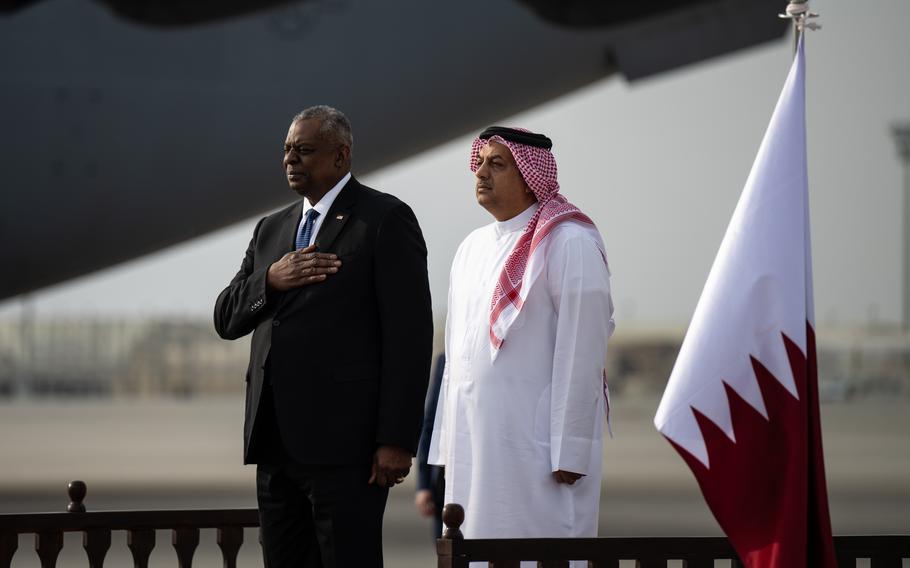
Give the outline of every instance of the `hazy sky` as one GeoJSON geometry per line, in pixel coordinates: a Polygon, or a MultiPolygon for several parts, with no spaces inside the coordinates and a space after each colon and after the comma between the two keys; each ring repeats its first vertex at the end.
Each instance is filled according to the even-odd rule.
{"type": "MultiPolygon", "coordinates": [[[[629,85],[621,78],[609,78],[522,114],[498,121],[546,133],[554,140],[563,193],[595,220],[604,236],[611,266],[619,330],[687,325],[783,83],[791,61],[792,45],[788,39],[629,85]]],[[[807,36],[807,101],[810,191],[813,231],[816,311],[820,325],[899,322],[901,305],[901,167],[890,132],[893,121],[910,121],[910,37],[904,28],[910,20],[910,3],[905,0],[814,0],[824,28],[807,36]]],[[[17,318],[26,304],[39,316],[179,314],[209,316],[215,298],[237,270],[257,217],[188,243],[83,278],[0,304],[0,317],[17,318]]],[[[360,178],[369,185],[397,195],[414,207],[428,243],[431,283],[437,315],[444,313],[448,268],[458,243],[472,229],[492,220],[474,201],[472,177],[466,166],[471,137],[465,137],[360,178]]],[[[769,2],[770,16],[780,3],[769,2]]]]}

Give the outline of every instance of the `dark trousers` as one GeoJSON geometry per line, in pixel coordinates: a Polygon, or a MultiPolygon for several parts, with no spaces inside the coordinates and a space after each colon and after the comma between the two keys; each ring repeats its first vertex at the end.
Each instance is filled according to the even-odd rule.
{"type": "Polygon", "coordinates": [[[274,413],[272,388],[266,383],[252,447],[257,465],[257,493],[265,568],[382,568],[382,523],[389,489],[368,483],[372,468],[369,462],[356,465],[311,465],[299,463],[290,458],[284,450],[274,413]]]}
{"type": "Polygon", "coordinates": [[[382,568],[382,520],[389,489],[367,484],[370,474],[370,465],[344,466],[294,465],[259,465],[257,471],[257,492],[260,516],[263,551],[266,568],[382,568]]]}

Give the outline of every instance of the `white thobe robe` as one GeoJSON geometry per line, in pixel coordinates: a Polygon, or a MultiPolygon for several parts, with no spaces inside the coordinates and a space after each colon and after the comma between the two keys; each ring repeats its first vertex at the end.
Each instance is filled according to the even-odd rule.
{"type": "Polygon", "coordinates": [[[598,243],[591,237],[590,230],[572,221],[559,224],[542,243],[545,264],[495,360],[491,356],[490,305],[494,287],[506,259],[536,208],[536,204],[512,219],[476,229],[460,245],[451,268],[446,331],[446,364],[437,411],[429,461],[445,467],[445,502],[462,504],[466,517],[461,528],[466,538],[591,537],[597,534],[602,461],[602,440],[605,404],[603,374],[608,338],[613,329],[609,273],[598,243]],[[586,475],[573,485],[558,484],[551,474],[559,469],[586,475]]]}

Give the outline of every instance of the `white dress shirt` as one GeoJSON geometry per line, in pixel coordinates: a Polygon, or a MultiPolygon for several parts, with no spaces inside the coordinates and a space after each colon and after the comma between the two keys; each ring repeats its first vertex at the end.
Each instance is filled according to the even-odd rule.
{"type": "Polygon", "coordinates": [[[309,241],[306,246],[312,245],[315,241],[317,235],[326,216],[334,201],[342,189],[352,177],[349,171],[345,176],[340,179],[337,184],[314,205],[310,204],[307,198],[303,198],[303,209],[300,221],[295,235],[299,235],[305,222],[307,210],[314,209],[319,213],[314,222],[309,241]]]}

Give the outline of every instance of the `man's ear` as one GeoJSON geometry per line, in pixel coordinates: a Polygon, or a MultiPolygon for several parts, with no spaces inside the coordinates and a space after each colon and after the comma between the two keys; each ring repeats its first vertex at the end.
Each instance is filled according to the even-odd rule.
{"type": "Polygon", "coordinates": [[[350,148],[346,145],[340,145],[336,153],[335,164],[336,168],[342,168],[346,164],[350,163],[350,148]]]}

